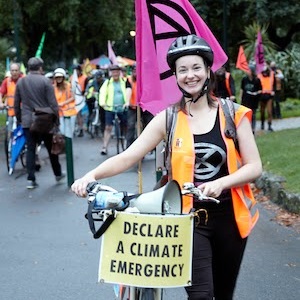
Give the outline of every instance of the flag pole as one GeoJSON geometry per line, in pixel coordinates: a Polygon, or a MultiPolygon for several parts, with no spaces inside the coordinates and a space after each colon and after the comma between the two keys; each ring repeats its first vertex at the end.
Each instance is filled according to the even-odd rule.
{"type": "Polygon", "coordinates": [[[36,52],[35,57],[37,57],[41,58],[41,56],[42,52],[45,39],[45,37],[46,33],[44,32],[41,39],[40,43],[36,52]]]}
{"type": "MultiPolygon", "coordinates": [[[[138,164],[138,181],[139,193],[141,193],[143,192],[143,188],[142,171],[142,160],[140,160],[138,164]]],[[[141,132],[141,109],[139,105],[137,105],[137,135],[140,136],[141,132]]]]}

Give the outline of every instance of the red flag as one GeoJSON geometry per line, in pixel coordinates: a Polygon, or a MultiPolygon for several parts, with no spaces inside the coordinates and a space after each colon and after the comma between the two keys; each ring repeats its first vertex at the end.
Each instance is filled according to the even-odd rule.
{"type": "Polygon", "coordinates": [[[246,56],[245,55],[244,51],[243,46],[240,46],[239,49],[239,51],[236,64],[236,68],[240,69],[241,70],[249,73],[250,71],[246,56]]]}
{"type": "Polygon", "coordinates": [[[176,80],[168,66],[166,60],[167,51],[172,41],[179,36],[185,36],[191,34],[195,34],[205,39],[210,45],[214,52],[214,61],[213,70],[220,68],[227,60],[227,56],[208,27],[195,10],[188,0],[163,0],[159,1],[155,0],[136,0],[136,32],[137,76],[137,98],[141,107],[145,110],[147,110],[154,114],[162,110],[171,104],[178,101],[182,95],[177,86],[176,80]]]}
{"type": "Polygon", "coordinates": [[[261,32],[259,31],[257,35],[257,38],[255,52],[256,72],[258,74],[262,72],[264,68],[265,64],[264,55],[264,50],[262,40],[261,32]]]}

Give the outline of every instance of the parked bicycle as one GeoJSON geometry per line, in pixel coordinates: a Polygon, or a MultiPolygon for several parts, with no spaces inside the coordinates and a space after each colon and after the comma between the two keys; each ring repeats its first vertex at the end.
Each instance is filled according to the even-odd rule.
{"type": "Polygon", "coordinates": [[[22,127],[17,125],[17,121],[15,116],[11,117],[7,116],[5,129],[4,146],[6,160],[7,170],[9,175],[12,175],[14,171],[15,165],[18,160],[20,161],[23,168],[27,167],[26,166],[26,142],[22,127]]]}
{"type": "MultiPolygon", "coordinates": [[[[126,192],[120,192],[110,187],[97,182],[90,183],[87,188],[88,196],[88,209],[86,217],[88,219],[90,228],[95,238],[100,238],[108,229],[111,225],[124,211],[130,214],[124,214],[126,226],[126,230],[130,231],[131,225],[132,224],[132,230],[137,231],[133,234],[136,236],[139,234],[145,237],[145,231],[151,231],[151,227],[147,225],[146,219],[146,215],[161,215],[163,219],[171,215],[181,217],[181,208],[182,202],[181,195],[187,195],[198,198],[199,200],[212,201],[219,203],[219,200],[205,195],[191,183],[185,183],[181,190],[176,181],[170,181],[163,187],[155,191],[138,195],[133,195],[126,192]],[[132,215],[136,216],[143,213],[143,223],[139,226],[138,221],[130,223],[129,216],[132,215]],[[101,225],[97,230],[94,222],[101,222],[101,225]],[[155,206],[155,201],[161,197],[161,202],[159,201],[155,206]]],[[[161,280],[161,286],[152,287],[130,286],[119,284],[114,284],[115,299],[144,300],[163,300],[163,280],[161,280]]],[[[200,221],[200,212],[196,211],[187,216],[192,223],[193,219],[197,222],[200,221]]],[[[193,226],[191,222],[190,231],[190,236],[188,232],[184,231],[184,235],[190,237],[189,244],[191,249],[192,241],[193,226]]],[[[142,246],[138,241],[138,236],[131,246],[131,253],[136,245],[142,246]]],[[[167,225],[167,231],[170,236],[172,229],[171,223],[168,218],[167,225]]],[[[143,251],[139,250],[141,255],[152,246],[147,245],[143,251]]],[[[138,271],[132,273],[133,277],[143,268],[139,264],[138,271]]],[[[117,230],[122,231],[122,227],[118,222],[117,230]]],[[[157,244],[154,248],[152,254],[159,249],[157,244]]],[[[171,248],[176,249],[173,238],[171,248]]],[[[120,234],[115,234],[112,239],[120,234]]],[[[111,234],[107,237],[110,241],[111,234]]],[[[115,269],[113,264],[110,269],[115,269]]],[[[163,243],[167,244],[166,238],[163,243]]],[[[124,261],[123,270],[126,264],[124,261]]]]}

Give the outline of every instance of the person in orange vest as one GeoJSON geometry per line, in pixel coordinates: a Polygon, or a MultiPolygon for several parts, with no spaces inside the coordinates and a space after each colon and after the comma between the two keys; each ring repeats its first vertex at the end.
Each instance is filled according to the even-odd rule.
{"type": "Polygon", "coordinates": [[[271,69],[274,73],[275,78],[274,83],[274,92],[275,92],[274,96],[273,117],[276,118],[281,119],[282,117],[281,113],[280,102],[284,101],[284,93],[283,95],[284,87],[284,75],[282,71],[276,66],[276,62],[274,61],[273,60],[270,64],[270,67],[271,69]]]}
{"type": "Polygon", "coordinates": [[[252,110],[239,104],[234,104],[235,110],[235,123],[239,150],[237,150],[233,139],[225,135],[225,117],[220,99],[215,97],[212,90],[212,80],[214,75],[211,69],[214,55],[212,49],[205,40],[195,35],[189,35],[178,38],[172,42],[167,54],[167,62],[176,79],[179,88],[183,95],[179,102],[173,105],[172,138],[167,136],[167,110],[162,111],[155,116],[132,145],[120,154],[110,158],[74,182],[71,188],[74,193],[82,197],[87,196],[86,187],[91,182],[116,175],[132,167],[163,140],[167,140],[171,156],[168,171],[169,178],[177,181],[181,187],[187,182],[192,182],[204,195],[214,197],[220,200],[220,204],[200,201],[191,197],[183,196],[183,214],[193,212],[199,221],[194,227],[194,237],[192,271],[192,285],[185,288],[190,299],[233,299],[233,294],[248,236],[256,223],[258,218],[258,209],[249,184],[262,174],[262,164],[251,127],[252,110]]]}
{"type": "Polygon", "coordinates": [[[223,99],[228,98],[233,101],[236,102],[235,92],[235,83],[233,78],[230,72],[226,71],[225,67],[224,66],[220,68],[215,72],[216,78],[214,92],[214,93],[216,97],[225,98],[223,99]]]}
{"type": "Polygon", "coordinates": [[[54,77],[54,90],[56,99],[58,103],[59,109],[60,126],[59,128],[61,133],[65,136],[66,130],[66,126],[70,127],[72,136],[73,136],[75,130],[75,126],[77,111],[75,107],[75,99],[72,93],[71,88],[71,84],[66,81],[66,71],[62,68],[58,68],[54,70],[53,79],[54,77]]]}
{"type": "Polygon", "coordinates": [[[7,76],[3,81],[0,88],[0,109],[2,109],[6,106],[8,108],[7,112],[8,120],[8,130],[10,131],[12,130],[13,122],[13,117],[15,116],[14,107],[14,97],[16,86],[17,83],[19,79],[23,77],[23,75],[20,71],[20,65],[17,63],[11,63],[10,68],[10,76],[7,76]]]}
{"type": "Polygon", "coordinates": [[[258,73],[258,78],[260,79],[262,87],[262,90],[260,98],[260,103],[261,125],[261,130],[265,129],[265,112],[267,109],[267,113],[268,129],[269,131],[273,131],[272,125],[273,105],[273,98],[275,93],[274,90],[274,72],[270,69],[268,65],[266,64],[263,71],[259,74],[258,73]]]}

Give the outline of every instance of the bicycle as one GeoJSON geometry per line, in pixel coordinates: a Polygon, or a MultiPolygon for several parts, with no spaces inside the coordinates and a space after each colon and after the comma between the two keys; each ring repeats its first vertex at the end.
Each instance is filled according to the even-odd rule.
{"type": "MultiPolygon", "coordinates": [[[[164,219],[170,215],[179,215],[186,218],[191,222],[195,219],[196,225],[200,220],[200,211],[193,212],[189,215],[181,215],[181,195],[188,195],[203,200],[213,201],[219,204],[219,200],[212,197],[203,196],[205,195],[191,183],[185,183],[181,189],[176,181],[170,181],[164,187],[152,192],[139,195],[133,195],[126,192],[120,192],[110,187],[97,182],[90,183],[87,188],[88,196],[88,210],[86,216],[89,222],[89,225],[95,239],[100,238],[110,227],[113,221],[118,219],[121,214],[125,214],[126,222],[126,231],[124,226],[123,230],[127,232],[131,228],[129,224],[135,224],[132,228],[137,227],[134,230],[141,232],[146,226],[147,222],[145,219],[147,214],[153,217],[154,213],[160,215],[160,219],[164,219]],[[129,216],[133,215],[133,219],[142,214],[143,222],[138,230],[138,221],[131,223],[129,216]],[[155,199],[162,194],[161,201],[156,208],[153,208],[153,199],[155,199]],[[95,224],[98,221],[103,222],[99,229],[96,229],[95,224]],[[152,205],[147,207],[147,199],[151,200],[152,205]],[[152,210],[150,213],[143,211],[143,206],[146,206],[146,211],[152,210]],[[130,213],[123,213],[129,209],[130,213]],[[138,197],[142,197],[141,201],[138,197]]],[[[137,300],[163,300],[163,285],[152,287],[136,286],[132,284],[131,286],[121,283],[115,282],[114,289],[116,299],[120,299],[137,300]]],[[[191,224],[190,230],[191,236],[184,229],[184,235],[186,235],[191,250],[192,247],[192,241],[193,225],[191,224]]],[[[167,221],[169,234],[171,234],[172,223],[170,217],[167,221]]],[[[131,245],[131,252],[136,245],[140,245],[137,238],[131,245]]],[[[118,231],[122,231],[119,223],[115,225],[118,231]]],[[[111,235],[112,231],[109,236],[115,238],[119,234],[111,235]]],[[[114,270],[115,265],[111,265],[110,270],[114,270]]],[[[121,278],[122,274],[118,274],[118,280],[121,278]]],[[[191,258],[188,258],[188,264],[190,265],[191,258]]],[[[177,244],[172,244],[174,250],[177,244]]],[[[143,250],[148,252],[148,246],[143,250]]],[[[102,245],[107,242],[103,239],[102,245]]],[[[101,253],[106,252],[102,248],[101,253]]],[[[110,259],[105,256],[105,260],[110,259]]],[[[177,260],[173,256],[172,259],[177,260]]],[[[129,240],[132,237],[128,236],[129,240]]],[[[178,220],[176,219],[176,225],[178,220]]]]}
{"type": "MultiPolygon", "coordinates": [[[[22,167],[26,169],[26,148],[25,137],[23,136],[23,132],[22,128],[17,126],[17,121],[15,116],[9,117],[7,114],[5,130],[4,145],[7,169],[9,175],[13,174],[16,161],[20,160],[22,167]],[[13,152],[13,147],[20,147],[15,154],[14,150],[13,152]],[[17,144],[19,140],[21,144],[17,144]]],[[[8,110],[9,107],[5,108],[8,110]]]]}
{"type": "Polygon", "coordinates": [[[88,119],[88,132],[90,135],[92,139],[99,136],[101,126],[100,117],[99,107],[98,98],[98,93],[95,93],[95,99],[92,112],[89,116],[88,119]]]}
{"type": "Polygon", "coordinates": [[[123,105],[114,105],[113,108],[113,112],[115,112],[113,122],[113,136],[116,140],[116,146],[117,154],[121,153],[120,152],[125,150],[125,145],[126,141],[125,136],[125,128],[121,126],[121,121],[118,115],[118,113],[125,113],[127,112],[127,108],[126,107],[125,109],[123,105]]]}

